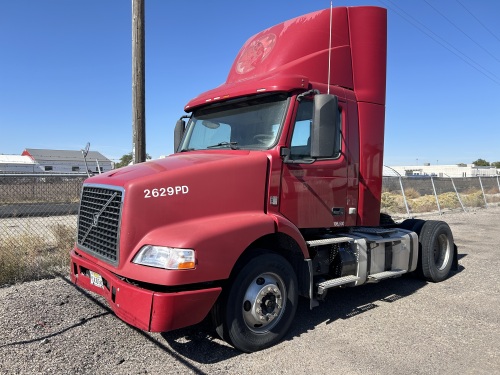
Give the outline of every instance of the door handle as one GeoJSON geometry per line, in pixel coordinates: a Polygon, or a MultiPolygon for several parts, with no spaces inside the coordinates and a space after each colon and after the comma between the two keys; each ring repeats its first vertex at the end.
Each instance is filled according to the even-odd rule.
{"type": "Polygon", "coordinates": [[[332,208],[332,215],[336,216],[343,215],[344,215],[345,209],[340,207],[336,207],[332,208]]]}

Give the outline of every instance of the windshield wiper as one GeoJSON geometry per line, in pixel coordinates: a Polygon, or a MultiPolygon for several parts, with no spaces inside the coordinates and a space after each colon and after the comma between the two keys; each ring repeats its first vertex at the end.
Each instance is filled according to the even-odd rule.
{"type": "Polygon", "coordinates": [[[239,147],[237,147],[238,142],[230,142],[224,141],[226,142],[221,142],[217,144],[205,147],[208,149],[209,148],[225,147],[229,147],[234,150],[239,149],[239,147]]]}

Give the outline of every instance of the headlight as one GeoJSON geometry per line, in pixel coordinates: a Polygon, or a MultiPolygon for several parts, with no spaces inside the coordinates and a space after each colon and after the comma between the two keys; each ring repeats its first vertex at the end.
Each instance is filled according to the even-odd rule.
{"type": "Polygon", "coordinates": [[[142,247],[133,260],[133,263],[154,267],[168,269],[191,269],[195,268],[195,252],[191,249],[182,249],[158,246],[147,245],[142,247]]]}

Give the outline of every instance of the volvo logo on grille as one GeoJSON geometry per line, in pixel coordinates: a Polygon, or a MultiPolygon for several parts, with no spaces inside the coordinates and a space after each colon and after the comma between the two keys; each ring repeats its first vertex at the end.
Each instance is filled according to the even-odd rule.
{"type": "Polygon", "coordinates": [[[100,213],[96,213],[93,215],[93,219],[92,226],[94,226],[94,227],[98,225],[98,221],[100,216],[100,213]]]}

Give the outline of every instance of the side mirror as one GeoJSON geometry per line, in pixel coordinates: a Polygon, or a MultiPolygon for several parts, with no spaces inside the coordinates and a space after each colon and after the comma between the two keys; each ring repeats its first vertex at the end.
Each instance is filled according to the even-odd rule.
{"type": "Polygon", "coordinates": [[[185,130],[186,123],[181,117],[176,123],[174,131],[174,152],[178,152],[178,150],[179,146],[184,134],[185,130]]]}
{"type": "Polygon", "coordinates": [[[335,156],[339,149],[339,141],[340,121],[338,109],[338,99],[336,96],[327,94],[319,94],[314,96],[314,102],[311,135],[311,157],[316,158],[330,158],[335,156]]]}

